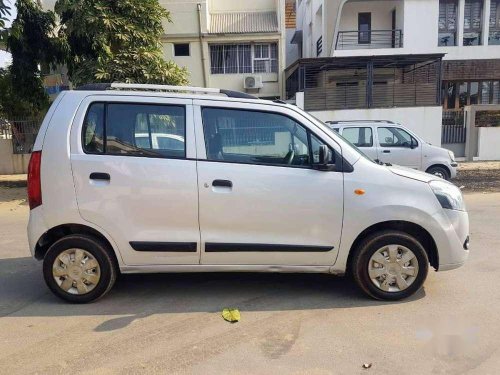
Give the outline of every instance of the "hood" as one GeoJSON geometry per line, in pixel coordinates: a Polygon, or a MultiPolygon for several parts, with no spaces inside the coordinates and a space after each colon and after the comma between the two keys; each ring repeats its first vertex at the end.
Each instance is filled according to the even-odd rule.
{"type": "Polygon", "coordinates": [[[400,176],[416,180],[427,183],[429,182],[437,179],[437,177],[427,173],[413,169],[396,165],[394,165],[387,168],[393,173],[400,176]]]}

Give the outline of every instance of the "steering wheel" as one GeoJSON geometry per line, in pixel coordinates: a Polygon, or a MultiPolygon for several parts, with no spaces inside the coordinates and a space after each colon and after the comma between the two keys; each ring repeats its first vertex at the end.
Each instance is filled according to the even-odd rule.
{"type": "Polygon", "coordinates": [[[295,154],[293,150],[290,150],[287,154],[283,160],[283,164],[291,165],[293,161],[295,154]]]}

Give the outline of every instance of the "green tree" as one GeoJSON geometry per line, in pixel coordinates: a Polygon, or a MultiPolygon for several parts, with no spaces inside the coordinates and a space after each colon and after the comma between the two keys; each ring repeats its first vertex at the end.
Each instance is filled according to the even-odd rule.
{"type": "Polygon", "coordinates": [[[63,61],[64,53],[63,46],[55,36],[56,21],[54,12],[43,11],[39,3],[32,0],[17,0],[16,4],[17,10],[17,17],[13,22],[7,40],[7,50],[12,54],[12,64],[8,69],[0,71],[0,79],[3,93],[0,97],[0,107],[4,115],[10,117],[37,115],[46,110],[49,104],[49,98],[44,89],[41,74],[41,66],[49,66],[63,61]]]}
{"type": "Polygon", "coordinates": [[[188,82],[188,74],[186,68],[181,68],[171,61],[165,61],[161,47],[161,37],[164,32],[161,20],[171,21],[169,12],[164,9],[157,0],[58,0],[55,8],[61,20],[60,36],[68,44],[69,56],[67,62],[70,79],[76,85],[95,82],[157,83],[162,84],[182,85],[188,82]]]}
{"type": "Polygon", "coordinates": [[[8,16],[10,16],[10,8],[7,4],[6,0],[0,0],[0,31],[2,31],[5,27],[5,23],[8,19],[8,16]]]}

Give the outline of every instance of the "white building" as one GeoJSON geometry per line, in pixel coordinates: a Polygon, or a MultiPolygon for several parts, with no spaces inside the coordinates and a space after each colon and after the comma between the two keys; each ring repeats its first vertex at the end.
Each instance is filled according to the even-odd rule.
{"type": "Polygon", "coordinates": [[[448,137],[442,124],[442,119],[455,125],[463,119],[461,108],[467,105],[482,104],[498,104],[500,100],[500,0],[297,0],[297,27],[292,43],[298,44],[302,59],[287,67],[287,98],[293,97],[296,92],[304,92],[304,108],[324,120],[365,119],[386,119],[401,122],[434,144],[441,144],[441,138],[448,143],[459,143],[449,147],[463,154],[462,135],[448,137]]]}
{"type": "Polygon", "coordinates": [[[172,23],[165,23],[164,51],[166,58],[175,61],[178,65],[187,67],[190,73],[190,83],[195,86],[214,87],[243,91],[265,98],[280,98],[284,89],[283,73],[285,66],[285,0],[257,0],[247,1],[225,0],[202,0],[196,1],[160,0],[161,4],[171,13],[172,23]]]}

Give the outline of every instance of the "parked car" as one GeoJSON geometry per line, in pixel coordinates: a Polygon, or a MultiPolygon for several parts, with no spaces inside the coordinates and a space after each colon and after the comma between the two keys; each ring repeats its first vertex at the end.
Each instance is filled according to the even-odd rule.
{"type": "Polygon", "coordinates": [[[424,171],[447,180],[455,177],[457,173],[457,163],[453,152],[449,150],[429,144],[413,132],[401,125],[388,121],[328,121],[329,126],[335,130],[369,157],[380,162],[395,164],[424,171]]]}
{"type": "Polygon", "coordinates": [[[381,165],[372,161],[321,122],[295,106],[258,99],[247,94],[217,89],[140,85],[113,84],[84,86],[81,90],[62,92],[51,106],[39,131],[29,165],[28,190],[30,213],[28,232],[30,250],[35,258],[43,261],[43,276],[50,290],[66,301],[81,303],[93,301],[110,290],[118,273],[197,272],[318,272],[341,275],[349,272],[364,292],[377,299],[396,300],[410,296],[422,287],[430,266],[439,271],[451,270],[464,264],[469,254],[468,217],[460,189],[433,175],[401,167],[381,165]],[[154,142],[157,134],[183,134],[173,142],[154,142]]]}

